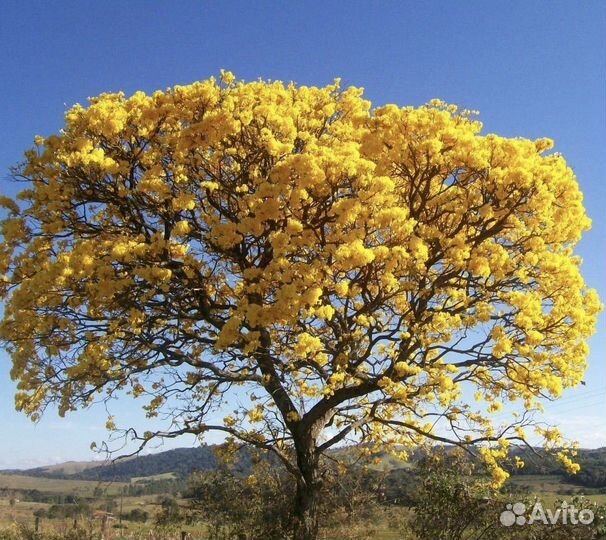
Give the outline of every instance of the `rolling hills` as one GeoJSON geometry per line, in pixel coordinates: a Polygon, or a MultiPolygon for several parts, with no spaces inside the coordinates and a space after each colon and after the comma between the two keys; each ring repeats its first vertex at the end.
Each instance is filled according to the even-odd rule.
{"type": "MultiPolygon", "coordinates": [[[[3,470],[0,474],[64,480],[131,482],[136,479],[151,477],[157,477],[186,479],[193,471],[216,470],[220,465],[215,452],[217,446],[205,445],[200,447],[180,448],[152,454],[121,459],[103,463],[98,461],[82,462],[70,462],[24,470],[3,470]]],[[[581,472],[574,476],[567,476],[553,459],[537,460],[520,451],[522,457],[526,458],[527,464],[524,469],[510,471],[516,475],[549,475],[563,478],[572,483],[593,487],[606,487],[606,446],[605,448],[581,450],[579,454],[579,461],[582,466],[581,472]]],[[[251,470],[251,451],[243,447],[235,461],[235,470],[244,474],[251,470]]],[[[375,468],[386,470],[410,467],[410,464],[399,462],[389,455],[384,455],[375,468]]],[[[347,452],[347,449],[339,449],[338,452],[347,452]]],[[[419,456],[413,456],[413,461],[417,460],[419,456]]]]}
{"type": "MultiPolygon", "coordinates": [[[[201,446],[192,448],[180,448],[152,454],[121,459],[105,462],[94,461],[86,462],[71,462],[23,470],[0,470],[0,474],[69,480],[118,481],[127,482],[134,478],[149,477],[171,474],[180,478],[185,478],[195,471],[213,470],[219,467],[214,446],[201,446]]],[[[238,457],[236,469],[245,472],[250,469],[250,453],[243,449],[238,457]]]]}

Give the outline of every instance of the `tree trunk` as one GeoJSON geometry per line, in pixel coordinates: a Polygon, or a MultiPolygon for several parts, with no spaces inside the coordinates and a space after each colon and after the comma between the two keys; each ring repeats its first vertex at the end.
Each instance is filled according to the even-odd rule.
{"type": "Polygon", "coordinates": [[[318,520],[321,483],[319,472],[319,461],[316,455],[312,443],[306,446],[308,447],[297,451],[297,458],[299,470],[301,474],[297,481],[297,486],[295,498],[294,519],[294,540],[316,540],[318,536],[318,520]]]}

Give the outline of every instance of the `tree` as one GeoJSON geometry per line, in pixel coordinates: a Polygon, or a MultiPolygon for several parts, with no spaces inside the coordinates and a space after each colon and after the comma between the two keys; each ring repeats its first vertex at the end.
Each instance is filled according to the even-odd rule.
{"type": "Polygon", "coordinates": [[[491,489],[487,480],[477,473],[473,462],[456,452],[450,453],[442,452],[427,457],[420,462],[419,472],[422,482],[416,498],[411,526],[418,538],[425,540],[479,540],[487,538],[501,538],[500,532],[510,533],[510,530],[500,527],[499,516],[505,506],[503,499],[497,492],[491,489]]]}
{"type": "Polygon", "coordinates": [[[537,498],[514,496],[491,488],[486,479],[478,475],[473,462],[458,453],[436,453],[421,462],[420,473],[423,481],[414,506],[414,514],[411,520],[412,528],[419,540],[559,540],[584,540],[603,538],[605,507],[583,497],[555,501],[549,505],[549,511],[563,513],[565,508],[569,508],[567,518],[561,516],[552,523],[542,519],[540,514],[535,522],[519,526],[511,526],[502,521],[503,512],[517,504],[523,504],[527,518],[532,515],[536,503],[547,504],[537,498]],[[591,511],[594,517],[590,524],[577,520],[581,511],[591,511]]]}
{"type": "MultiPolygon", "coordinates": [[[[222,466],[216,470],[194,473],[189,480],[189,486],[182,494],[189,502],[193,515],[208,525],[208,534],[211,540],[244,537],[248,540],[282,540],[289,537],[292,530],[294,488],[291,476],[275,459],[269,459],[266,452],[253,455],[253,464],[249,475],[238,474],[230,467],[222,466]]],[[[369,522],[376,528],[382,509],[378,503],[382,474],[359,466],[338,470],[334,464],[325,464],[319,508],[325,536],[344,539],[367,538],[369,522]]]]}
{"type": "MultiPolygon", "coordinates": [[[[227,71],[222,77],[147,95],[103,94],[69,110],[60,133],[37,141],[13,175],[29,184],[14,200],[5,197],[1,270],[5,305],[1,335],[13,359],[12,377],[19,382],[15,407],[35,419],[52,402],[62,414],[123,392],[146,398],[147,415],[169,414],[166,430],[127,433],[144,444],[153,438],[220,430],[233,439],[275,452],[297,481],[295,539],[316,538],[320,456],[335,445],[357,440],[368,453],[390,444],[400,451],[428,440],[478,447],[498,483],[506,476],[498,464],[511,441],[522,441],[539,397],[553,397],[581,382],[586,365],[587,346],[600,306],[596,293],[585,286],[573,248],[589,224],[576,178],[561,155],[550,153],[551,141],[483,136],[473,114],[437,100],[419,108],[386,106],[371,110],[360,89],[318,88],[271,82],[238,83],[227,71]],[[505,400],[523,404],[525,413],[505,426],[493,425],[491,416],[505,400]],[[475,388],[481,404],[471,405],[461,399],[463,387],[475,388]],[[237,402],[237,408],[218,423],[212,419],[237,402]]],[[[553,447],[559,442],[557,429],[537,427],[553,447]]]]}
{"type": "Polygon", "coordinates": [[[292,527],[292,507],[293,485],[289,474],[281,467],[262,457],[262,459],[255,459],[251,474],[247,476],[236,474],[230,467],[222,467],[216,470],[196,473],[191,476],[188,487],[182,495],[189,501],[192,512],[208,525],[208,533],[211,539],[244,537],[248,540],[280,540],[288,537],[292,527]]]}
{"type": "Polygon", "coordinates": [[[160,524],[165,524],[177,522],[182,520],[181,510],[177,501],[172,495],[166,495],[159,498],[159,502],[161,509],[156,515],[156,522],[160,524]]]}

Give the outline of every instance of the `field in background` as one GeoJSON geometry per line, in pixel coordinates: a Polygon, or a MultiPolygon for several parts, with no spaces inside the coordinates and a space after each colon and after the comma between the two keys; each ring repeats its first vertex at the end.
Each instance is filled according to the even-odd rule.
{"type": "MultiPolygon", "coordinates": [[[[116,528],[119,514],[126,514],[136,509],[147,513],[149,517],[146,523],[140,523],[123,520],[123,533],[152,536],[159,528],[153,524],[155,517],[161,510],[160,495],[126,496],[129,486],[143,485],[152,481],[169,480],[176,478],[173,473],[164,473],[146,477],[133,477],[130,482],[99,482],[87,480],[72,480],[37,477],[24,475],[0,474],[0,490],[4,495],[0,497],[0,529],[13,527],[17,524],[30,528],[34,527],[35,520],[34,513],[40,510],[48,510],[53,504],[20,500],[20,494],[30,490],[36,490],[44,495],[70,498],[75,497],[86,499],[93,510],[98,512],[109,499],[113,500],[112,514],[116,517],[107,523],[105,536],[108,540],[120,538],[120,529],[116,528]]],[[[570,499],[578,495],[584,495],[597,502],[606,504],[606,493],[601,493],[596,489],[587,488],[564,482],[560,477],[552,475],[526,475],[513,477],[510,482],[515,489],[531,497],[536,496],[546,507],[553,507],[558,499],[570,499]]],[[[408,511],[405,507],[391,507],[377,524],[376,540],[395,540],[399,538],[397,529],[391,528],[387,522],[408,511]]],[[[43,518],[40,522],[40,531],[68,532],[74,525],[74,518],[43,518]]],[[[179,531],[167,532],[166,538],[174,537],[180,540],[178,532],[183,529],[191,533],[193,538],[205,537],[204,525],[185,526],[176,524],[179,531]]],[[[101,517],[95,518],[79,518],[77,525],[87,530],[100,530],[102,526],[101,517]]],[[[336,540],[337,536],[325,536],[323,540],[336,540]]],[[[185,501],[179,501],[179,505],[186,505],[185,501]]]]}
{"type": "Polygon", "coordinates": [[[100,487],[104,490],[106,490],[108,495],[114,495],[119,494],[122,487],[128,485],[128,483],[122,482],[102,482],[83,480],[75,480],[59,479],[8,474],[0,474],[0,490],[4,489],[15,490],[38,490],[42,492],[76,495],[83,497],[92,497],[96,488],[100,487]]]}
{"type": "Polygon", "coordinates": [[[576,496],[584,496],[591,500],[600,504],[606,504],[606,493],[600,493],[603,489],[590,488],[581,486],[563,481],[560,477],[553,475],[525,475],[521,476],[514,476],[507,481],[513,485],[527,487],[530,495],[536,495],[541,502],[548,507],[554,506],[557,501],[563,499],[569,500],[576,496]]]}

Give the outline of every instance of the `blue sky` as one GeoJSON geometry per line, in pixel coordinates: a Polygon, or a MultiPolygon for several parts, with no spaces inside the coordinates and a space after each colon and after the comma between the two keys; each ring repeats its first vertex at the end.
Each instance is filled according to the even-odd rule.
{"type": "MultiPolygon", "coordinates": [[[[552,137],[578,176],[594,226],[580,246],[586,278],[606,299],[604,244],[606,221],[604,214],[606,169],[606,14],[601,0],[500,1],[470,0],[463,2],[428,1],[338,2],[257,2],[47,1],[43,2],[3,0],[0,10],[0,192],[13,194],[14,188],[7,180],[8,167],[17,162],[36,134],[47,135],[60,129],[66,107],[104,91],[150,91],[209,77],[225,67],[244,79],[268,78],[294,81],[308,85],[323,85],[340,76],[344,83],[365,87],[367,97],[377,104],[419,105],[435,97],[480,111],[486,131],[509,136],[552,137]]],[[[105,409],[77,413],[64,420],[50,414],[35,426],[12,410],[13,383],[8,380],[9,359],[0,352],[0,416],[4,421],[6,437],[0,442],[0,469],[75,459],[90,459],[89,442],[104,438],[105,409]]],[[[547,408],[547,416],[585,446],[606,446],[606,404],[605,329],[603,316],[596,337],[591,341],[592,353],[586,386],[567,393],[562,401],[547,408]]],[[[115,405],[119,421],[141,423],[133,402],[115,405]]],[[[192,441],[180,441],[169,446],[188,445],[192,441]]]]}

